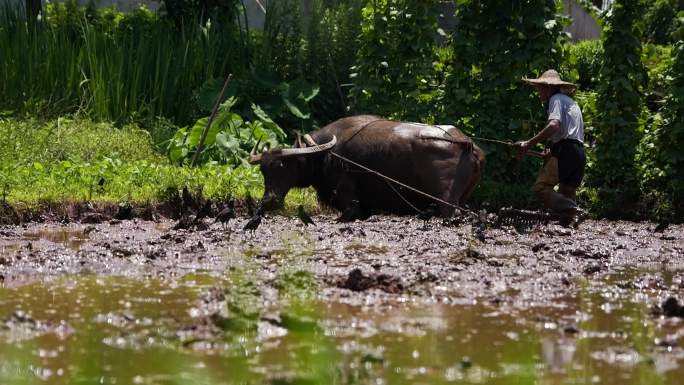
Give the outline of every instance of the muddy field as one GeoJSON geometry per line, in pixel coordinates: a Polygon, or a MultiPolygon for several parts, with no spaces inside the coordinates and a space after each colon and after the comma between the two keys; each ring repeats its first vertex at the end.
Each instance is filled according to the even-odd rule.
{"type": "Polygon", "coordinates": [[[659,305],[669,297],[684,298],[684,225],[672,225],[657,233],[653,223],[586,221],[576,230],[555,225],[497,226],[481,230],[470,224],[446,226],[436,218],[427,223],[412,217],[375,216],[367,221],[339,224],[329,215],[314,216],[315,226],[305,226],[295,218],[269,215],[254,233],[241,231],[246,219],[235,219],[226,226],[207,218],[203,227],[173,231],[174,221],[113,220],[95,224],[34,224],[0,228],[0,381],[10,384],[27,375],[52,383],[152,383],[493,383],[675,383],[684,376],[684,328],[679,317],[664,317],[659,305]]]}

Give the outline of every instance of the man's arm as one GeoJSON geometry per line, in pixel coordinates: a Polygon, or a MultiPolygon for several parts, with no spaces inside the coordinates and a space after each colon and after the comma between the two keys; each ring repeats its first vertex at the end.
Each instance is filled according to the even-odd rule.
{"type": "Polygon", "coordinates": [[[552,136],[560,131],[560,121],[556,119],[550,119],[544,129],[535,136],[527,141],[520,141],[515,143],[514,146],[518,147],[519,153],[522,157],[528,150],[532,148],[537,144],[541,142],[545,141],[552,136]]]}

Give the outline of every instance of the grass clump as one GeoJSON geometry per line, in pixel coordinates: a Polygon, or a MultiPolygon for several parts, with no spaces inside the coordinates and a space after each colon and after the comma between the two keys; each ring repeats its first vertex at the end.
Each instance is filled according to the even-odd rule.
{"type": "Polygon", "coordinates": [[[93,162],[107,158],[115,158],[127,161],[145,161],[159,162],[163,161],[162,156],[155,150],[148,132],[139,128],[135,125],[127,125],[122,128],[118,128],[108,123],[96,123],[88,119],[59,118],[45,123],[34,120],[0,119],[0,161],[11,161],[18,164],[39,162],[46,164],[68,160],[73,161],[93,162]]]}

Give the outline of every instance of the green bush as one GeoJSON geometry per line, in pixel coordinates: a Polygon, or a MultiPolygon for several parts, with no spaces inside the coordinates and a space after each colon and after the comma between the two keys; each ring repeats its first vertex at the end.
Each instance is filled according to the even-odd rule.
{"type": "Polygon", "coordinates": [[[116,158],[128,161],[149,161],[156,162],[164,159],[155,150],[148,132],[134,125],[129,125],[119,128],[109,123],[96,123],[90,120],[82,119],[59,118],[44,124],[33,120],[0,119],[0,160],[8,162],[32,164],[33,162],[48,163],[66,161],[93,162],[108,158],[116,158]]]}
{"type": "MultiPolygon", "coordinates": [[[[543,128],[546,118],[542,104],[533,89],[524,83],[521,78],[535,76],[550,68],[557,68],[562,60],[561,53],[562,20],[555,1],[539,0],[528,2],[513,2],[501,0],[486,2],[474,0],[460,2],[456,15],[459,22],[452,36],[453,60],[448,78],[443,110],[447,121],[454,122],[475,137],[514,141],[529,138],[543,128]]],[[[511,184],[531,185],[539,165],[529,159],[517,163],[509,147],[475,140],[483,149],[488,155],[485,179],[498,182],[504,191],[511,184]]]]}
{"type": "Polygon", "coordinates": [[[318,85],[321,95],[312,101],[312,119],[305,122],[304,129],[310,129],[314,119],[322,123],[327,123],[347,114],[347,98],[349,82],[349,68],[353,65],[359,45],[357,37],[360,31],[361,8],[365,2],[361,0],[346,0],[337,2],[326,0],[314,0],[308,3],[311,7],[304,9],[302,2],[297,0],[269,1],[263,32],[260,36],[255,59],[255,79],[248,86],[252,102],[259,104],[271,115],[280,119],[285,127],[291,125],[297,126],[299,122],[293,121],[291,116],[283,115],[268,105],[277,105],[279,98],[272,91],[279,82],[300,83],[304,80],[308,83],[318,85]],[[253,93],[262,95],[262,98],[252,98],[253,93]]]}
{"type": "Polygon", "coordinates": [[[660,44],[670,44],[674,42],[673,34],[677,26],[677,13],[684,10],[684,1],[680,0],[654,0],[643,17],[644,30],[644,40],[651,43],[660,44]]]}
{"type": "Polygon", "coordinates": [[[671,79],[669,75],[669,71],[672,64],[672,45],[642,44],[642,61],[647,71],[648,82],[644,90],[644,98],[649,111],[653,113],[657,112],[663,105],[671,79]]]}
{"type": "Polygon", "coordinates": [[[674,61],[669,74],[673,79],[669,88],[669,92],[664,106],[652,125],[647,130],[640,144],[637,156],[640,181],[640,186],[644,195],[646,209],[650,209],[653,217],[660,218],[677,217],[681,220],[684,216],[684,153],[682,149],[684,145],[684,44],[681,40],[673,51],[674,61]]]}
{"type": "Polygon", "coordinates": [[[360,47],[356,56],[356,64],[352,69],[352,77],[354,84],[352,91],[352,110],[358,113],[368,113],[411,120],[421,120],[429,114],[430,107],[421,96],[436,91],[436,84],[432,81],[433,63],[437,58],[433,49],[437,28],[436,20],[432,12],[436,2],[432,0],[376,0],[368,3],[362,12],[363,18],[360,38],[360,47]]]}
{"type": "Polygon", "coordinates": [[[595,90],[597,85],[604,54],[601,40],[587,40],[566,45],[565,49],[566,53],[566,60],[562,63],[560,71],[563,77],[568,79],[573,82],[577,83],[581,90],[595,90]]]}
{"type": "Polygon", "coordinates": [[[605,203],[601,214],[611,216],[634,215],[639,194],[635,165],[635,156],[636,148],[643,130],[643,107],[642,96],[647,74],[641,62],[641,53],[640,32],[636,26],[643,4],[640,0],[615,0],[603,32],[603,44],[605,55],[598,90],[598,107],[600,124],[596,124],[595,141],[595,161],[590,169],[590,184],[602,190],[598,195],[605,203]]]}

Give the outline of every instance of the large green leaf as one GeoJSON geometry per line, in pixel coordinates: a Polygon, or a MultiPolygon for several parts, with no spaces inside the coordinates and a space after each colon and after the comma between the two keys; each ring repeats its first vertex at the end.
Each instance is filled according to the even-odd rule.
{"type": "MultiPolygon", "coordinates": [[[[213,78],[204,82],[198,92],[198,104],[203,112],[211,112],[218,97],[222,89],[225,80],[220,78],[213,78]]],[[[237,91],[237,86],[235,82],[230,82],[221,102],[228,100],[236,95],[237,91]]]]}
{"type": "Polygon", "coordinates": [[[276,139],[280,141],[284,140],[286,137],[286,135],[282,128],[271,119],[262,108],[257,105],[253,104],[251,106],[253,113],[258,117],[265,128],[274,133],[276,139]]]}
{"type": "Polygon", "coordinates": [[[216,136],[216,142],[217,148],[222,151],[226,155],[233,155],[239,151],[240,147],[240,141],[235,137],[226,132],[219,132],[216,136]]]}
{"type": "Polygon", "coordinates": [[[296,80],[290,83],[283,82],[280,87],[282,99],[285,104],[293,115],[301,119],[310,119],[310,109],[308,104],[319,92],[319,87],[311,84],[303,80],[296,80]]]}

